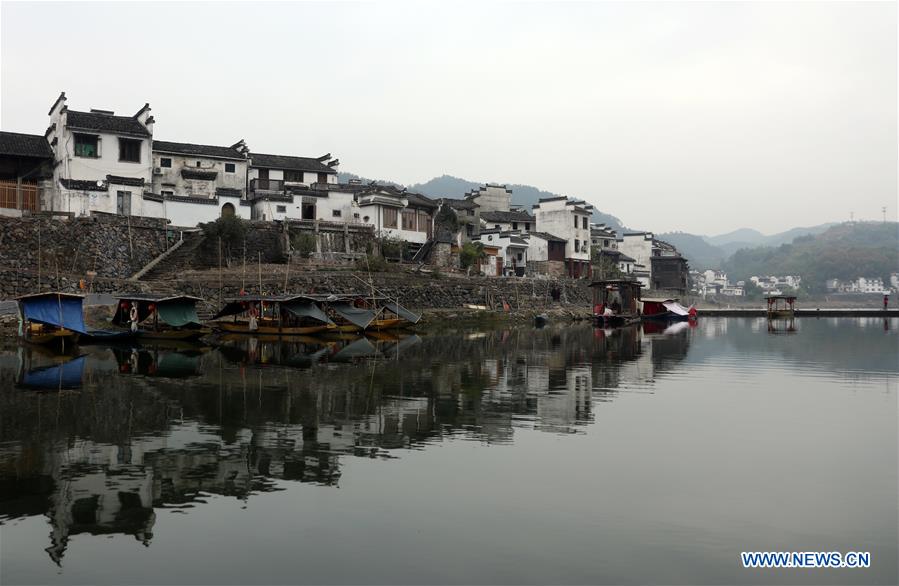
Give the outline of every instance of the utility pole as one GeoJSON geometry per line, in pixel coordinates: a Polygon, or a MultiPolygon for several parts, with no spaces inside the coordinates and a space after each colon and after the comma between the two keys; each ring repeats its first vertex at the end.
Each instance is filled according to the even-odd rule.
{"type": "Polygon", "coordinates": [[[887,220],[886,215],[887,210],[886,206],[883,206],[882,209],[883,219],[883,223],[886,223],[887,220]]]}

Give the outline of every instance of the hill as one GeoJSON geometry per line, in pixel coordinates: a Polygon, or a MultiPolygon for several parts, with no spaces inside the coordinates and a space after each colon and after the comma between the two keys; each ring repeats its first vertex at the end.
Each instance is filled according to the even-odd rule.
{"type": "Polygon", "coordinates": [[[748,228],[742,228],[725,234],[704,238],[711,244],[720,248],[726,258],[739,250],[745,248],[751,248],[759,246],[777,246],[787,243],[792,242],[794,238],[811,234],[818,234],[837,224],[833,223],[828,223],[809,227],[798,227],[782,232],[770,235],[766,235],[756,230],[748,228]]]}
{"type": "MultiPolygon", "coordinates": [[[[473,189],[480,187],[483,183],[473,181],[448,175],[443,175],[424,182],[405,186],[411,191],[421,193],[430,197],[439,198],[439,197],[460,198],[473,189]]],[[[506,184],[513,191],[512,203],[529,209],[534,204],[541,198],[554,197],[559,195],[533,186],[520,184],[506,184]]],[[[624,230],[623,224],[616,216],[595,210],[591,220],[596,223],[603,223],[620,231],[624,230]]],[[[372,181],[349,173],[339,173],[338,178],[342,182],[352,179],[358,179],[364,182],[372,181]]],[[[381,183],[402,186],[396,182],[377,180],[381,183]]]]}
{"type": "Polygon", "coordinates": [[[712,244],[704,237],[682,232],[656,233],[657,238],[673,244],[689,262],[690,268],[693,270],[720,269],[723,262],[727,255],[721,248],[712,244]]]}
{"type": "Polygon", "coordinates": [[[724,262],[723,266],[732,281],[749,279],[749,276],[771,274],[777,275],[796,274],[803,276],[803,283],[810,292],[824,292],[826,280],[831,278],[852,279],[859,277],[879,277],[888,283],[890,273],[899,271],[899,224],[875,222],[849,222],[832,226],[818,234],[808,234],[795,238],[792,242],[778,246],[766,246],[739,250],[724,262]]]}

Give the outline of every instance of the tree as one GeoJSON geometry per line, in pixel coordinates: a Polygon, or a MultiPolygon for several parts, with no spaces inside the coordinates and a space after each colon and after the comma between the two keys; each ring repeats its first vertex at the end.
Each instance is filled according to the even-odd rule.
{"type": "Polygon", "coordinates": [[[468,242],[463,245],[460,254],[460,263],[463,268],[468,268],[477,264],[478,265],[487,258],[483,243],[479,242],[468,242]]]}
{"type": "Polygon", "coordinates": [[[594,275],[604,279],[614,279],[620,277],[622,273],[618,266],[611,257],[602,253],[602,248],[597,246],[591,248],[591,259],[594,265],[594,275]]]}
{"type": "Polygon", "coordinates": [[[206,237],[215,240],[216,247],[221,242],[223,258],[227,266],[231,266],[233,251],[244,243],[248,229],[248,223],[236,216],[229,215],[225,215],[212,222],[200,224],[201,229],[206,237]]]}

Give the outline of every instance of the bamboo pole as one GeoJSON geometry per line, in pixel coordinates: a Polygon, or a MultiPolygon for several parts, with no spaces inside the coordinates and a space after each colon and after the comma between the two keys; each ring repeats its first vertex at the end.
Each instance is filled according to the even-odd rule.
{"type": "Polygon", "coordinates": [[[219,280],[219,306],[221,307],[223,303],[223,286],[222,263],[222,241],[221,236],[219,236],[218,249],[218,258],[219,280]]]}

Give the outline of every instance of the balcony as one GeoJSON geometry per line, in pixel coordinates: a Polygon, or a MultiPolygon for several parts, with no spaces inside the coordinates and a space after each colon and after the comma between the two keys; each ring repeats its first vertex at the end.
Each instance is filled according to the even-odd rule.
{"type": "Polygon", "coordinates": [[[257,191],[283,192],[285,188],[285,181],[273,179],[257,179],[259,178],[250,180],[250,190],[254,192],[257,191]]]}

